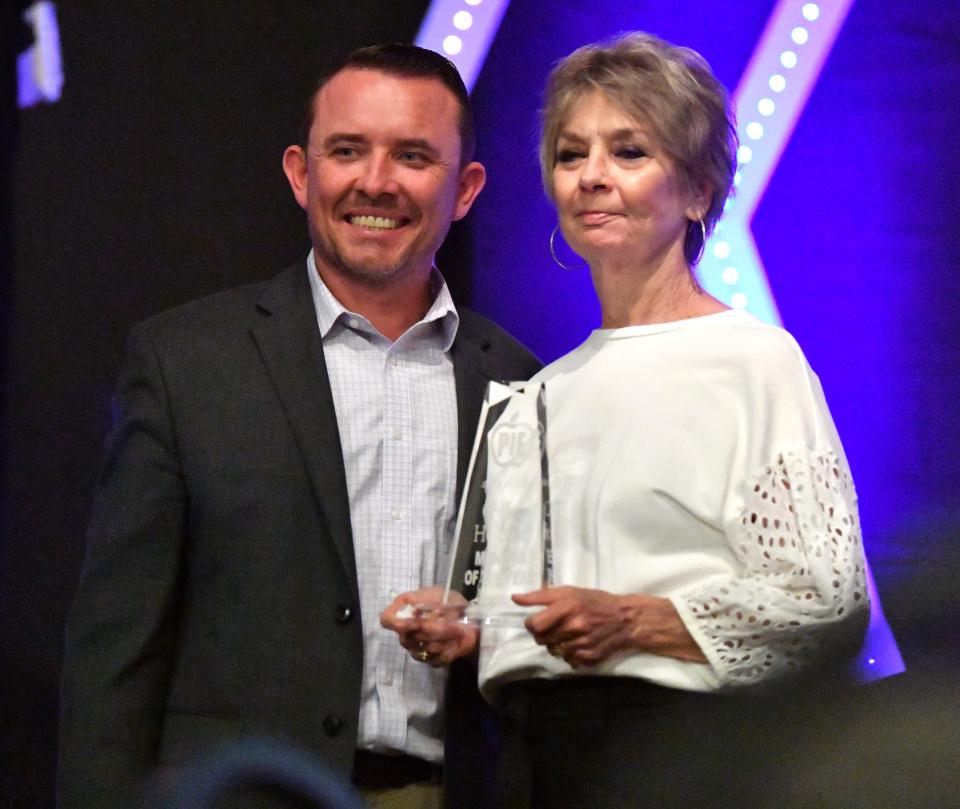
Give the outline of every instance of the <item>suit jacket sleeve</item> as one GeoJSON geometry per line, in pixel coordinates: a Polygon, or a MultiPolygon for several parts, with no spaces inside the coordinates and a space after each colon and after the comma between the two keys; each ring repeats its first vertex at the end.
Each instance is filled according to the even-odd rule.
{"type": "Polygon", "coordinates": [[[155,753],[173,653],[179,571],[183,554],[186,498],[161,368],[145,327],[138,327],[131,333],[127,357],[115,396],[105,464],[98,483],[81,581],[68,622],[62,693],[57,803],[61,807],[133,806],[139,779],[155,762],[155,753]]]}

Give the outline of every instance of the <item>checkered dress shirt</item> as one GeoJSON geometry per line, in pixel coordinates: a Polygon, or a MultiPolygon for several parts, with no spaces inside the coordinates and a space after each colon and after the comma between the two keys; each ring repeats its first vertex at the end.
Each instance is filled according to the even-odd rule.
{"type": "Polygon", "coordinates": [[[457,408],[453,367],[449,352],[460,321],[443,278],[436,270],[432,279],[433,302],[425,317],[392,343],[363,316],[347,311],[320,280],[311,250],[307,266],[336,411],[347,484],[360,595],[364,654],[358,747],[381,751],[399,751],[435,762],[442,761],[442,699],[445,673],[412,660],[399,644],[395,634],[380,627],[379,614],[399,593],[435,584],[445,567],[456,516],[457,408]]]}

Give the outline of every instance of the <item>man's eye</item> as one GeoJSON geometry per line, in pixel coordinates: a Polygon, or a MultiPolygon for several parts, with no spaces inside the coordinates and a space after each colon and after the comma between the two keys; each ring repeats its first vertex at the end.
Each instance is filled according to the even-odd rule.
{"type": "Polygon", "coordinates": [[[399,154],[399,161],[406,163],[421,164],[427,162],[426,156],[422,153],[414,151],[404,151],[399,154]]]}
{"type": "Polygon", "coordinates": [[[556,159],[558,163],[565,164],[571,163],[581,157],[582,157],[582,153],[576,150],[570,149],[562,149],[557,153],[557,157],[556,159]]]}
{"type": "Polygon", "coordinates": [[[332,151],[333,156],[341,158],[353,158],[357,153],[356,147],[351,146],[337,146],[332,151]]]}

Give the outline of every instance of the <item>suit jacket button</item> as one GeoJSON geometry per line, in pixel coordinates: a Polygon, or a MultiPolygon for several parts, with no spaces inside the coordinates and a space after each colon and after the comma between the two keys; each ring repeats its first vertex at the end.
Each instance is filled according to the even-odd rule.
{"type": "Polygon", "coordinates": [[[343,728],[344,724],[343,720],[339,717],[333,714],[330,714],[325,717],[322,724],[325,732],[331,737],[339,735],[343,728]]]}
{"type": "Polygon", "coordinates": [[[338,623],[345,624],[351,620],[353,613],[352,608],[347,604],[340,604],[336,606],[335,618],[338,623]]]}

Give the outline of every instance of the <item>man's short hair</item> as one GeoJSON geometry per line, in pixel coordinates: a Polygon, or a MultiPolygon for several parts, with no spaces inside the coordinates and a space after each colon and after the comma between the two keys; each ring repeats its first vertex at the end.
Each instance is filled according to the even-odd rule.
{"type": "Polygon", "coordinates": [[[299,134],[299,145],[306,150],[315,113],[315,99],[320,90],[337,74],[346,69],[364,69],[375,70],[389,75],[412,78],[435,78],[442,82],[454,95],[459,103],[460,113],[458,125],[461,145],[460,154],[460,166],[464,166],[474,158],[475,138],[472,111],[468,92],[456,67],[450,60],[433,51],[416,46],[402,43],[389,43],[363,47],[353,51],[324,73],[317,82],[309,98],[299,134]]]}

